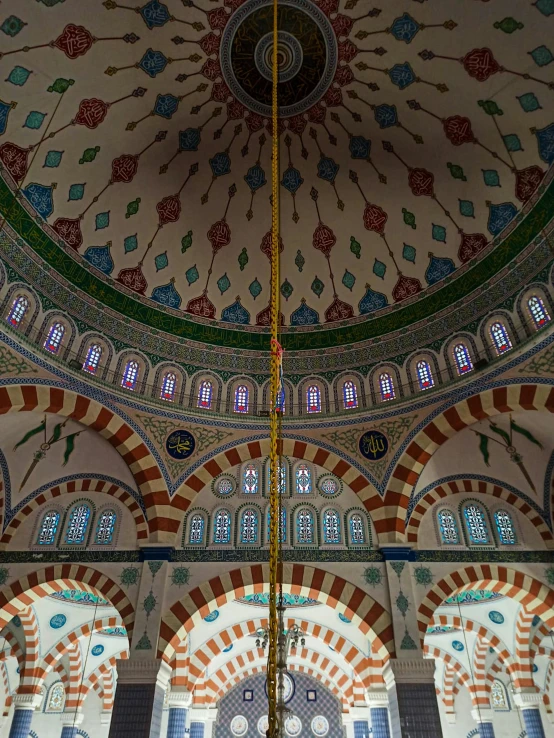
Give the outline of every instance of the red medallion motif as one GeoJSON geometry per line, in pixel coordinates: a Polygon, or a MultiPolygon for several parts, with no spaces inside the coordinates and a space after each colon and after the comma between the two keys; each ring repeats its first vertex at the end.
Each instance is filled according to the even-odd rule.
{"type": "MultiPolygon", "coordinates": [[[[260,249],[267,257],[271,262],[272,239],[272,235],[271,231],[268,231],[263,238],[260,245],[260,249]]],[[[279,250],[281,254],[284,248],[283,241],[279,235],[279,250]]]]}
{"type": "Polygon", "coordinates": [[[121,182],[127,183],[131,182],[137,172],[139,160],[138,156],[132,155],[122,155],[112,161],[112,175],[111,179],[112,183],[121,182]]]}
{"type": "Polygon", "coordinates": [[[331,22],[333,28],[337,37],[338,38],[344,36],[344,37],[348,36],[353,26],[354,20],[351,18],[346,16],[339,13],[335,17],[331,22]]]}
{"type": "Polygon", "coordinates": [[[383,209],[376,205],[369,203],[367,203],[364,210],[363,219],[365,228],[383,235],[386,222],[387,222],[388,216],[383,209]]]}
{"type": "Polygon", "coordinates": [[[246,110],[245,106],[236,100],[232,100],[227,106],[227,115],[230,120],[235,120],[243,118],[245,114],[246,110]]]}
{"type": "Polygon", "coordinates": [[[209,58],[202,67],[201,71],[202,75],[211,81],[214,81],[222,76],[220,65],[218,60],[209,58]]]}
{"type": "Polygon", "coordinates": [[[356,57],[358,53],[358,49],[353,43],[350,39],[346,39],[346,40],[338,44],[338,57],[339,61],[344,61],[348,63],[356,57]]]}
{"type": "Polygon", "coordinates": [[[12,143],[6,143],[0,146],[0,159],[9,172],[13,179],[18,182],[25,176],[27,169],[27,161],[29,153],[29,149],[24,149],[12,143]]]}
{"type": "Polygon", "coordinates": [[[336,244],[336,237],[333,231],[326,225],[320,222],[314,231],[312,243],[315,248],[321,251],[328,259],[334,245],[336,244]]]}
{"type": "Polygon", "coordinates": [[[408,181],[413,194],[416,196],[428,196],[432,197],[434,194],[434,175],[425,169],[421,168],[409,169],[408,181]]]}
{"type": "Polygon", "coordinates": [[[76,219],[58,218],[52,226],[54,231],[72,248],[77,251],[83,243],[83,239],[80,226],[80,220],[76,219]]]}
{"type": "Polygon", "coordinates": [[[78,112],[74,119],[75,124],[83,125],[90,129],[96,128],[104,119],[108,110],[108,104],[96,98],[92,98],[90,99],[85,99],[80,102],[78,112]]]}
{"type": "Polygon", "coordinates": [[[64,52],[69,59],[75,59],[87,53],[93,43],[93,36],[82,26],[77,26],[73,24],[68,24],[64,29],[61,35],[53,42],[53,46],[64,52]]]}
{"type": "Polygon", "coordinates": [[[220,30],[224,29],[228,21],[229,16],[223,7],[222,7],[212,10],[207,13],[208,22],[212,30],[220,30]]]}
{"type": "Polygon", "coordinates": [[[233,12],[241,6],[245,0],[224,0],[224,5],[229,8],[230,8],[232,12],[233,12]]]}
{"type": "Polygon", "coordinates": [[[515,190],[516,196],[520,201],[524,202],[529,199],[544,177],[544,172],[539,166],[529,166],[531,167],[516,171],[516,185],[515,190]]]}
{"type": "Polygon", "coordinates": [[[443,120],[443,128],[447,137],[453,145],[458,146],[467,143],[472,143],[476,141],[472,131],[471,122],[468,118],[456,115],[443,120]]]}
{"type": "Polygon", "coordinates": [[[311,123],[317,124],[321,124],[325,121],[326,115],[326,108],[319,103],[308,109],[307,113],[308,119],[311,123]]]}
{"type": "Polygon", "coordinates": [[[204,36],[199,42],[199,44],[206,55],[209,56],[218,52],[220,44],[221,37],[211,32],[204,36]]]}
{"type": "Polygon", "coordinates": [[[485,81],[494,74],[500,71],[500,67],[494,58],[491,50],[487,48],[474,49],[465,56],[462,61],[464,68],[469,75],[481,82],[485,81]]]}
{"type": "Polygon", "coordinates": [[[323,98],[323,100],[328,107],[334,107],[342,105],[343,101],[342,92],[340,88],[335,87],[331,86],[327,91],[323,98]]]}
{"type": "Polygon", "coordinates": [[[392,292],[393,298],[395,302],[399,302],[420,292],[422,288],[419,280],[415,278],[400,275],[400,276],[392,292]]]}
{"type": "MultiPolygon", "coordinates": [[[[277,128],[277,134],[279,138],[285,130],[285,121],[279,117],[277,128]]],[[[273,124],[272,120],[268,120],[266,127],[267,131],[268,131],[270,136],[273,136],[273,124]]]]}
{"type": "Polygon", "coordinates": [[[349,85],[353,81],[354,77],[353,73],[351,69],[348,65],[339,66],[335,74],[334,81],[342,87],[349,85]]]}
{"type": "Polygon", "coordinates": [[[353,307],[335,297],[332,303],[325,312],[325,321],[328,322],[338,321],[348,319],[353,317],[354,313],[353,307]]]}
{"type": "Polygon", "coordinates": [[[328,16],[338,11],[339,4],[338,0],[317,0],[317,5],[323,13],[324,13],[328,16]]]}
{"type": "Polygon", "coordinates": [[[231,239],[231,231],[229,226],[225,220],[220,220],[211,226],[207,234],[208,239],[212,245],[213,253],[217,253],[222,248],[228,245],[231,239]]]}
{"type": "Polygon", "coordinates": [[[298,135],[302,135],[307,125],[307,122],[303,116],[304,115],[297,115],[288,119],[288,127],[291,132],[298,135]]]}
{"type": "MultiPolygon", "coordinates": [[[[271,322],[271,305],[268,306],[258,313],[256,317],[256,326],[270,326],[271,322]]],[[[284,317],[282,313],[279,313],[280,317],[280,325],[284,325],[284,317]]]]}
{"type": "Polygon", "coordinates": [[[487,237],[483,234],[467,234],[463,233],[458,252],[458,257],[462,263],[466,263],[481,251],[484,249],[488,242],[487,237]]]}
{"type": "Polygon", "coordinates": [[[181,211],[181,203],[179,197],[176,195],[172,195],[164,198],[159,202],[157,203],[156,208],[159,218],[159,225],[162,226],[170,222],[175,222],[179,219],[181,211]]]}
{"type": "Polygon", "coordinates": [[[139,265],[133,268],[127,268],[120,271],[117,277],[116,281],[127,287],[129,289],[142,295],[144,295],[147,288],[148,284],[143,274],[141,263],[139,265]]]}
{"type": "Polygon", "coordinates": [[[219,82],[212,85],[211,99],[217,102],[227,102],[227,101],[231,95],[230,91],[227,85],[223,82],[219,82]]]}
{"type": "Polygon", "coordinates": [[[186,308],[186,312],[190,313],[199,317],[214,319],[216,314],[215,307],[212,303],[204,292],[200,297],[194,298],[189,301],[186,308]]]}
{"type": "Polygon", "coordinates": [[[258,114],[254,113],[250,113],[246,116],[245,121],[246,125],[250,133],[254,133],[258,131],[263,127],[264,123],[264,119],[258,114]]]}

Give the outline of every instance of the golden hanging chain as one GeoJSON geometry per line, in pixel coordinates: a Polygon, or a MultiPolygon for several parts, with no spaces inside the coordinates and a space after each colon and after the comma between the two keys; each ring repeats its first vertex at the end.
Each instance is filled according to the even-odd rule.
{"type": "Polygon", "coordinates": [[[279,731],[277,716],[277,660],[278,640],[277,587],[280,552],[279,488],[280,484],[279,453],[279,436],[280,426],[279,397],[281,362],[281,349],[278,341],[280,310],[279,273],[279,152],[278,125],[278,0],[273,0],[273,58],[272,81],[272,235],[271,262],[271,311],[270,424],[270,544],[269,567],[270,572],[269,611],[269,647],[267,665],[268,717],[270,738],[277,738],[279,731]]]}

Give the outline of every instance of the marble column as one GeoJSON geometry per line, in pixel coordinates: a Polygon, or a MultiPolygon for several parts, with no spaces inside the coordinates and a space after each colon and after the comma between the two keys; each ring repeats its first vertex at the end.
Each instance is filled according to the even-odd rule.
{"type": "Polygon", "coordinates": [[[192,694],[185,690],[179,691],[172,689],[168,696],[168,703],[169,709],[167,733],[167,738],[184,738],[186,730],[187,716],[188,709],[192,700],[192,694]]]}
{"type": "Polygon", "coordinates": [[[116,665],[118,676],[109,734],[109,738],[160,738],[162,713],[166,688],[172,671],[168,664],[160,659],[136,659],[118,660],[116,665]]]}
{"type": "Polygon", "coordinates": [[[477,724],[480,738],[495,738],[495,735],[493,725],[493,710],[489,708],[472,709],[472,716],[477,724]]]}
{"type": "Polygon", "coordinates": [[[390,738],[389,712],[388,708],[389,704],[389,697],[386,689],[381,689],[377,690],[368,690],[366,693],[366,701],[369,707],[370,713],[372,732],[372,738],[390,738]]]}
{"type": "Polygon", "coordinates": [[[522,713],[525,729],[527,734],[527,738],[545,738],[545,734],[540,711],[540,704],[542,700],[542,695],[536,692],[527,692],[523,691],[514,693],[514,701],[516,705],[522,713]]]}
{"type": "Polygon", "coordinates": [[[217,719],[218,711],[216,707],[210,707],[207,709],[206,724],[204,734],[204,738],[214,738],[215,734],[215,726],[217,719]]]}
{"type": "Polygon", "coordinates": [[[399,729],[398,735],[402,738],[443,738],[434,680],[435,664],[434,659],[414,658],[391,659],[389,663],[393,674],[396,687],[396,698],[399,729]]]}
{"type": "Polygon", "coordinates": [[[31,727],[32,719],[35,709],[40,703],[41,699],[41,695],[35,694],[16,694],[13,698],[14,711],[9,734],[9,738],[28,738],[31,727]]]}
{"type": "Polygon", "coordinates": [[[62,727],[61,738],[76,738],[77,734],[77,730],[83,722],[84,716],[82,712],[78,711],[74,711],[70,712],[65,712],[60,715],[62,727]]]}
{"type": "Polygon", "coordinates": [[[215,735],[214,726],[217,719],[218,711],[216,707],[192,707],[189,709],[190,729],[190,738],[211,738],[214,733],[215,735]]]}

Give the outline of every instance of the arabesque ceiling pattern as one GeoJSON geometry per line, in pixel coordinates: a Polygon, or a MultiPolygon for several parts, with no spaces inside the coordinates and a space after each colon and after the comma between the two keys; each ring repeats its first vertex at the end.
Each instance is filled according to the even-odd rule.
{"type": "MultiPolygon", "coordinates": [[[[306,327],[367,316],[410,298],[415,299],[486,253],[537,188],[554,158],[552,2],[488,4],[481,2],[404,3],[399,0],[379,7],[360,0],[285,0],[280,9],[280,30],[282,305],[285,325],[306,327]]],[[[41,0],[31,9],[9,3],[0,17],[4,89],[0,103],[0,160],[15,185],[48,226],[47,231],[80,264],[105,283],[94,282],[93,298],[102,301],[117,291],[174,314],[237,326],[266,326],[269,318],[270,141],[269,98],[272,52],[268,3],[264,0],[201,3],[151,0],[136,8],[111,0],[82,4],[41,0]]]]}

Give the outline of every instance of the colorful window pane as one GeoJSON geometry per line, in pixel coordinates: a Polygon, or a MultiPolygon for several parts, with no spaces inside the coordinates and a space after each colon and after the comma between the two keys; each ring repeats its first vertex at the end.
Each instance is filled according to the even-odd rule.
{"type": "Polygon", "coordinates": [[[253,509],[247,509],[243,511],[241,518],[241,543],[250,544],[254,544],[258,542],[258,513],[253,509]]]}
{"type": "Polygon", "coordinates": [[[445,509],[438,512],[438,520],[441,539],[443,544],[458,545],[460,541],[457,521],[453,513],[449,510],[445,509]]]}
{"type": "Polygon", "coordinates": [[[216,512],[214,523],[214,543],[219,543],[224,544],[230,542],[231,530],[231,517],[229,512],[225,509],[221,509],[216,512]]]}
{"type": "Polygon", "coordinates": [[[122,386],[127,389],[131,390],[135,389],[138,377],[139,370],[139,366],[138,361],[132,360],[127,362],[124,372],[122,380],[122,386]]]}
{"type": "MultiPolygon", "coordinates": [[[[287,480],[287,468],[284,464],[279,466],[278,474],[280,479],[279,482],[279,494],[286,494],[287,480]]],[[[269,494],[271,486],[271,471],[269,461],[267,463],[267,493],[269,494]]]]}
{"type": "Polygon", "coordinates": [[[297,513],[296,523],[297,533],[297,543],[302,544],[310,544],[314,543],[314,523],[313,514],[311,510],[304,508],[297,513]]]}
{"type": "Polygon", "coordinates": [[[233,483],[230,478],[224,477],[217,481],[216,486],[216,491],[218,494],[226,496],[232,493],[234,487],[233,483]]]}
{"type": "Polygon", "coordinates": [[[470,544],[488,544],[490,541],[489,534],[484,512],[481,507],[475,504],[469,504],[464,507],[464,516],[469,537],[470,544]]]}
{"type": "Polygon", "coordinates": [[[424,360],[420,360],[416,365],[416,372],[419,386],[420,390],[425,390],[434,386],[434,382],[430,366],[428,362],[424,360]]]}
{"type": "Polygon", "coordinates": [[[65,701],[65,689],[62,682],[58,682],[53,684],[49,691],[45,710],[46,712],[55,713],[63,712],[65,701]]]}
{"type": "Polygon", "coordinates": [[[234,411],[238,413],[248,413],[248,405],[249,391],[247,386],[243,385],[239,385],[235,391],[234,407],[234,411]]]}
{"type": "Polygon", "coordinates": [[[199,389],[197,406],[200,408],[211,409],[213,387],[212,382],[208,380],[205,380],[201,382],[199,389]]]}
{"type": "Polygon", "coordinates": [[[387,401],[395,398],[395,394],[394,383],[393,379],[390,373],[384,371],[379,377],[379,384],[381,399],[383,401],[387,401]]]}
{"type": "Polygon", "coordinates": [[[172,372],[167,372],[164,376],[162,381],[161,392],[161,399],[168,401],[173,401],[175,393],[177,381],[176,373],[172,372]]]}
{"type": "Polygon", "coordinates": [[[491,324],[489,331],[490,331],[490,335],[496,350],[499,355],[511,349],[512,345],[504,324],[498,321],[491,324]]]}
{"type": "Polygon", "coordinates": [[[537,296],[533,296],[528,299],[527,305],[533,320],[538,329],[550,321],[550,316],[541,298],[537,296]]]}
{"type": "Polygon", "coordinates": [[[243,476],[243,492],[246,494],[257,494],[259,486],[259,474],[258,467],[254,464],[248,464],[244,467],[243,476]]]}
{"type": "Polygon", "coordinates": [[[70,515],[65,537],[65,543],[69,545],[79,545],[84,543],[91,514],[91,508],[84,503],[73,508],[70,515]]]}
{"type": "Polygon", "coordinates": [[[194,514],[191,519],[189,530],[189,544],[202,544],[204,540],[205,520],[203,516],[199,514],[194,514]]]}
{"type": "Polygon", "coordinates": [[[106,545],[112,543],[116,521],[116,512],[110,509],[102,511],[97,525],[95,539],[95,544],[106,545]]]}
{"type": "Polygon", "coordinates": [[[350,526],[350,535],[352,544],[365,544],[365,534],[363,520],[360,514],[356,513],[351,515],[349,522],[350,526]]]}
{"type": "Polygon", "coordinates": [[[98,368],[102,353],[102,348],[97,344],[93,344],[89,347],[85,361],[83,365],[83,370],[95,375],[98,368]]]}
{"type": "Polygon", "coordinates": [[[57,353],[60,347],[65,331],[65,326],[61,323],[57,322],[51,325],[48,336],[44,344],[44,348],[55,354],[57,353]]]}
{"type": "Polygon", "coordinates": [[[472,371],[473,365],[469,351],[466,345],[462,343],[454,345],[453,353],[457,371],[460,376],[472,371]]]}
{"type": "Polygon", "coordinates": [[[498,710],[508,710],[509,706],[507,701],[505,688],[503,684],[498,680],[494,680],[491,686],[491,690],[490,695],[492,708],[498,710]]]}
{"type": "Polygon", "coordinates": [[[285,393],[284,388],[280,389],[277,395],[276,406],[276,410],[284,414],[285,412],[285,393]]]}
{"type": "Polygon", "coordinates": [[[295,472],[296,482],[296,494],[308,494],[312,492],[311,472],[310,468],[305,464],[298,464],[295,472]]]}
{"type": "Polygon", "coordinates": [[[344,405],[345,409],[350,409],[358,407],[357,391],[356,386],[352,380],[346,380],[343,385],[343,397],[344,405]]]}
{"type": "Polygon", "coordinates": [[[325,477],[320,484],[320,488],[323,493],[327,495],[333,495],[337,493],[339,486],[336,480],[331,477],[325,477]]]}
{"type": "Polygon", "coordinates": [[[329,544],[340,543],[340,519],[336,510],[328,510],[324,512],[323,521],[324,543],[329,544]]]}
{"type": "Polygon", "coordinates": [[[37,544],[44,545],[53,545],[55,541],[56,533],[59,525],[60,515],[58,511],[47,511],[42,520],[39,532],[37,538],[37,544]]]}
{"type": "Polygon", "coordinates": [[[494,518],[500,544],[505,545],[512,545],[517,543],[516,535],[512,519],[509,513],[504,510],[500,510],[494,513],[494,518]]]}
{"type": "MultiPolygon", "coordinates": [[[[280,537],[280,543],[286,543],[287,528],[286,513],[286,509],[282,507],[281,512],[280,537]]],[[[270,538],[270,509],[268,509],[267,516],[267,537],[268,543],[270,538]]]]}
{"type": "Polygon", "coordinates": [[[27,312],[29,305],[28,298],[21,294],[20,296],[16,297],[13,303],[10,311],[6,320],[13,326],[18,327],[27,312]]]}
{"type": "Polygon", "coordinates": [[[321,392],[319,386],[315,385],[310,385],[307,390],[306,397],[307,395],[307,409],[308,413],[317,413],[321,412],[321,392]]]}

